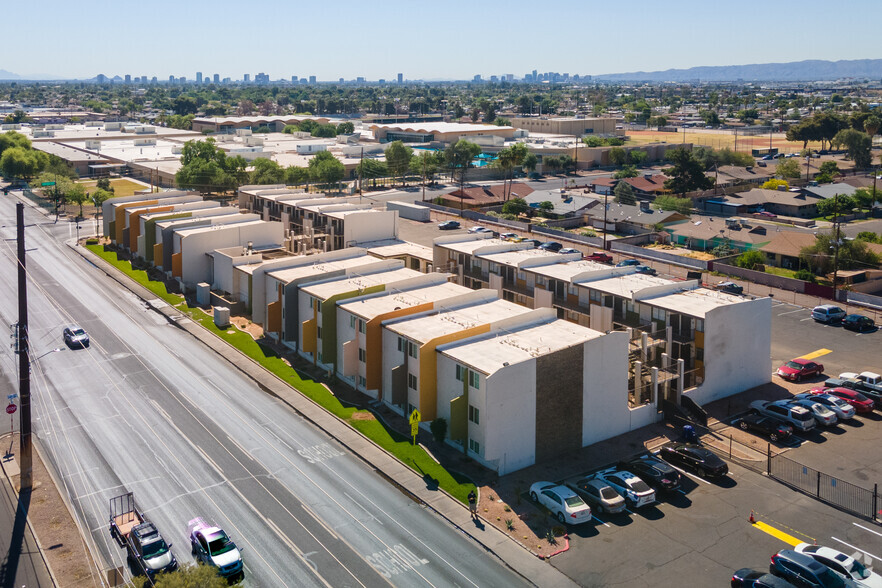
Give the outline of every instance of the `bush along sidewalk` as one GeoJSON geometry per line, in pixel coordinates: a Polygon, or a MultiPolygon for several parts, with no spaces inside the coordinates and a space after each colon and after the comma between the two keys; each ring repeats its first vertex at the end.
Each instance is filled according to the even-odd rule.
{"type": "Polygon", "coordinates": [[[418,445],[412,445],[410,439],[389,428],[375,418],[370,411],[345,405],[322,384],[304,377],[296,370],[270,346],[252,338],[249,334],[234,328],[220,329],[214,324],[213,317],[199,308],[190,307],[181,295],[168,292],[162,281],[151,280],[146,271],[134,269],[130,261],[120,259],[114,250],[99,244],[88,244],[85,248],[103,259],[166,302],[185,313],[207,330],[228,343],[278,377],[296,390],[344,421],[422,476],[429,484],[438,486],[460,501],[466,504],[468,493],[475,488],[471,480],[460,474],[448,471],[418,445]]]}

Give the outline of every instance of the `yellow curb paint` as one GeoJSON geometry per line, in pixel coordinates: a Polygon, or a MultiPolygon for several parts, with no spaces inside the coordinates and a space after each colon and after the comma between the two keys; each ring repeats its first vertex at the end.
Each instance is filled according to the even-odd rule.
{"type": "Polygon", "coordinates": [[[757,521],[752,525],[756,528],[794,547],[799,544],[804,542],[761,521],[757,521]]]}
{"type": "Polygon", "coordinates": [[[832,352],[832,350],[823,348],[813,352],[800,357],[799,359],[811,360],[823,356],[832,352]]]}

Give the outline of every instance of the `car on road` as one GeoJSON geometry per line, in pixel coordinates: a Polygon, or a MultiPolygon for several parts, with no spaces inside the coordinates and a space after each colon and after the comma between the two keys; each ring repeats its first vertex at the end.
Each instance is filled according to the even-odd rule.
{"type": "Polygon", "coordinates": [[[803,407],[811,413],[818,425],[823,426],[832,426],[837,424],[838,420],[836,413],[826,406],[814,401],[813,399],[797,399],[795,398],[788,401],[789,404],[803,407]]]}
{"type": "Polygon", "coordinates": [[[657,270],[648,266],[643,265],[639,265],[634,267],[636,273],[653,276],[657,275],[657,270]]]}
{"type": "Polygon", "coordinates": [[[459,229],[461,226],[459,221],[452,220],[448,220],[438,224],[438,228],[441,230],[450,230],[459,229]]]}
{"type": "Polygon", "coordinates": [[[795,586],[815,588],[833,588],[854,587],[858,586],[853,581],[843,579],[829,568],[814,559],[807,554],[801,553],[788,549],[783,549],[771,557],[770,568],[771,573],[792,582],[795,586]]]}
{"type": "Polygon", "coordinates": [[[800,543],[793,549],[798,553],[807,555],[843,577],[854,581],[859,585],[871,588],[882,588],[882,577],[867,568],[854,558],[832,548],[804,543],[800,543]]]}
{"type": "Polygon", "coordinates": [[[833,388],[814,388],[809,391],[813,394],[827,394],[835,396],[845,401],[855,408],[857,413],[872,413],[874,406],[874,401],[858,391],[846,388],[838,387],[833,388]]]}
{"type": "Polygon", "coordinates": [[[816,322],[820,322],[826,324],[834,324],[838,323],[846,316],[846,312],[841,308],[837,306],[829,304],[815,306],[812,311],[811,316],[816,322]]]}
{"type": "Polygon", "coordinates": [[[635,474],[658,492],[665,491],[673,491],[681,487],[681,476],[675,469],[665,462],[653,456],[641,456],[630,460],[620,461],[617,465],[617,469],[629,471],[635,474]]]}
{"type": "Polygon", "coordinates": [[[776,370],[777,375],[787,380],[794,381],[799,381],[804,378],[809,376],[822,374],[824,369],[824,365],[813,361],[800,358],[795,358],[785,363],[776,370]]]}
{"type": "Polygon", "coordinates": [[[530,499],[548,508],[560,523],[577,524],[591,521],[591,509],[573,490],[565,486],[543,481],[534,483],[530,489],[530,499]]]}
{"type": "Polygon", "coordinates": [[[794,429],[800,431],[807,431],[813,429],[816,425],[813,415],[806,409],[802,407],[790,405],[787,401],[769,401],[757,400],[750,403],[749,407],[754,412],[782,420],[791,425],[794,429]]]}
{"type": "Polygon", "coordinates": [[[876,329],[875,322],[869,317],[859,314],[847,314],[842,321],[842,327],[845,329],[861,333],[873,331],[876,329]]]}
{"type": "Polygon", "coordinates": [[[855,408],[842,399],[832,395],[826,394],[812,394],[808,392],[795,395],[793,399],[807,399],[827,407],[834,412],[839,420],[847,420],[854,417],[855,413],[855,408]]]}
{"type": "Polygon", "coordinates": [[[594,251],[593,253],[583,256],[584,260],[600,262],[600,263],[611,264],[614,258],[610,255],[600,251],[594,251]]]}
{"type": "Polygon", "coordinates": [[[609,485],[617,492],[623,496],[628,506],[633,509],[652,504],[656,501],[656,492],[640,478],[629,471],[625,470],[608,469],[596,474],[595,478],[609,485]]]}
{"type": "Polygon", "coordinates": [[[73,348],[77,347],[84,348],[90,346],[90,340],[89,336],[83,328],[77,325],[71,325],[63,329],[63,340],[67,346],[73,348]]]}
{"type": "Polygon", "coordinates": [[[239,575],[243,569],[243,562],[240,550],[232,540],[220,527],[207,524],[200,516],[188,522],[188,527],[192,553],[199,562],[217,569],[219,574],[227,578],[239,575]]]}
{"type": "Polygon", "coordinates": [[[563,254],[577,254],[581,252],[577,250],[572,248],[563,248],[558,251],[558,253],[563,254]]]}
{"type": "Polygon", "coordinates": [[[734,572],[731,581],[731,588],[793,588],[794,585],[785,580],[765,571],[758,571],[751,568],[743,568],[734,572]]]}
{"type": "Polygon", "coordinates": [[[792,426],[785,422],[776,418],[756,413],[749,413],[735,420],[732,424],[746,431],[758,431],[769,437],[770,440],[775,441],[783,440],[789,438],[792,434],[793,430],[792,426]]]}
{"type": "Polygon", "coordinates": [[[599,513],[608,513],[613,514],[621,512],[626,508],[626,500],[620,495],[608,484],[601,480],[593,478],[583,478],[569,485],[581,498],[599,513]]]}
{"type": "Polygon", "coordinates": [[[672,465],[684,467],[696,473],[699,477],[720,478],[728,474],[728,465],[711,451],[698,445],[682,443],[663,446],[659,452],[659,456],[672,465]]]}
{"type": "Polygon", "coordinates": [[[616,264],[616,267],[639,266],[642,263],[636,259],[625,259],[616,264]]]}
{"type": "Polygon", "coordinates": [[[545,242],[538,246],[539,249],[542,249],[547,251],[556,252],[560,251],[564,247],[561,243],[553,241],[545,242]]]}
{"type": "Polygon", "coordinates": [[[468,228],[468,233],[474,234],[481,233],[494,233],[491,229],[479,225],[468,228]]]}
{"type": "Polygon", "coordinates": [[[721,281],[714,285],[715,290],[735,295],[743,295],[743,287],[733,282],[729,281],[721,281]]]}

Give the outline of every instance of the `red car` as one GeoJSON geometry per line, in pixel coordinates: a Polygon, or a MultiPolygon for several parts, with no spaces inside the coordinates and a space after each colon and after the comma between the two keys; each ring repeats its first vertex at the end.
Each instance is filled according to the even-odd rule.
{"type": "Polygon", "coordinates": [[[583,260],[595,261],[608,264],[612,263],[613,259],[612,256],[600,251],[596,251],[591,254],[583,256],[583,260]]]}
{"type": "Polygon", "coordinates": [[[823,365],[812,361],[799,358],[797,358],[787,362],[777,369],[776,373],[782,378],[793,381],[798,381],[805,377],[813,375],[817,375],[822,373],[824,369],[823,365]]]}
{"type": "Polygon", "coordinates": [[[846,388],[837,387],[833,388],[814,388],[810,390],[810,394],[829,394],[840,398],[855,408],[856,413],[869,413],[873,411],[874,405],[873,401],[859,392],[846,388]]]}

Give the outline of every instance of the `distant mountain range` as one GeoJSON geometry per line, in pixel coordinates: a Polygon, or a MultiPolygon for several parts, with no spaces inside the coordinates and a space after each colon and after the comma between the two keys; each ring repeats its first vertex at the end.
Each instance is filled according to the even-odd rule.
{"type": "Polygon", "coordinates": [[[0,69],[0,80],[16,80],[21,79],[19,75],[2,69],[0,69]]]}
{"type": "Polygon", "coordinates": [[[821,81],[845,78],[866,78],[878,80],[882,79],[882,59],[864,59],[835,61],[817,60],[809,60],[786,63],[773,63],[727,66],[706,66],[650,72],[635,72],[597,75],[592,78],[599,81],[685,82],[699,80],[703,82],[744,81],[821,81]]]}

